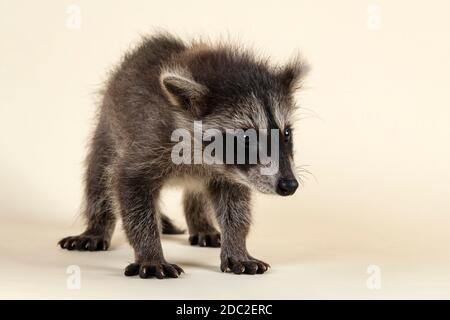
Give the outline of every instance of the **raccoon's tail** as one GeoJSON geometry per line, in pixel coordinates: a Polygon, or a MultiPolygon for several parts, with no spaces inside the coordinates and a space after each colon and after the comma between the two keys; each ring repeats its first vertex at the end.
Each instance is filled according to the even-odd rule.
{"type": "Polygon", "coordinates": [[[185,233],[185,230],[180,228],[176,226],[170,218],[163,214],[161,214],[161,218],[162,232],[164,234],[170,234],[174,235],[175,234],[181,234],[185,233]]]}

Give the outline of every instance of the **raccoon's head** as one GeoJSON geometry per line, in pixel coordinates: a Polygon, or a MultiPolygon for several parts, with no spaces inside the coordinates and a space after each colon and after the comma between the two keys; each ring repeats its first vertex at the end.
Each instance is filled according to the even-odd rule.
{"type": "Polygon", "coordinates": [[[239,182],[250,186],[261,192],[286,196],[294,194],[299,185],[295,174],[293,154],[293,114],[295,110],[295,104],[293,96],[308,68],[299,58],[282,67],[271,67],[267,62],[256,59],[253,54],[229,47],[224,47],[217,49],[205,50],[188,55],[178,61],[176,67],[165,68],[160,77],[161,86],[169,102],[181,111],[185,120],[200,121],[205,136],[209,136],[209,141],[216,142],[222,139],[222,145],[217,144],[212,154],[215,158],[214,166],[219,164],[220,170],[239,182]]]}

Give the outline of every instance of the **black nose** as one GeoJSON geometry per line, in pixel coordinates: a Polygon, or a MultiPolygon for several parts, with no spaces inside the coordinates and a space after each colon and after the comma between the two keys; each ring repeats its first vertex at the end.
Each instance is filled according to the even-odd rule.
{"type": "Polygon", "coordinates": [[[278,194],[284,196],[293,195],[298,187],[298,183],[297,180],[293,179],[281,179],[278,181],[277,192],[278,194]]]}

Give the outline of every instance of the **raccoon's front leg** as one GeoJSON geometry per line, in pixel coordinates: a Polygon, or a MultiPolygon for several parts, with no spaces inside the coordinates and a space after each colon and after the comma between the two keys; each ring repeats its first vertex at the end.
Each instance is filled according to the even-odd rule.
{"type": "Polygon", "coordinates": [[[137,170],[133,170],[131,164],[124,169],[120,170],[119,175],[117,188],[120,205],[123,224],[127,237],[135,252],[135,263],[130,264],[125,270],[125,276],[133,276],[139,274],[140,278],[156,277],[160,279],[167,277],[171,277],[176,278],[184,271],[175,264],[168,263],[164,258],[160,239],[160,233],[158,225],[158,218],[155,204],[159,196],[159,191],[158,182],[152,181],[145,172],[137,170]]]}
{"type": "Polygon", "coordinates": [[[229,270],[236,274],[253,274],[266,272],[270,266],[266,263],[260,260],[253,258],[248,252],[246,246],[246,241],[251,221],[250,205],[251,197],[251,193],[248,187],[230,182],[222,181],[213,181],[209,186],[209,188],[222,233],[221,258],[221,268],[222,272],[229,270]]]}

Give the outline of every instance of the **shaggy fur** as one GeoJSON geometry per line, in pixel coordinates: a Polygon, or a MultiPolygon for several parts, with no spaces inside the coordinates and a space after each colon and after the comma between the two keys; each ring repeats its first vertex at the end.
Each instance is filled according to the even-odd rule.
{"type": "Polygon", "coordinates": [[[160,210],[158,204],[161,189],[169,184],[180,183],[186,188],[183,203],[192,245],[221,247],[221,270],[247,274],[264,273],[268,268],[268,264],[251,256],[245,246],[251,220],[251,188],[265,193],[292,194],[297,186],[293,169],[291,124],[294,107],[293,94],[307,69],[299,58],[284,66],[271,66],[268,61],[257,57],[252,52],[233,45],[198,42],[186,43],[168,34],[160,34],[146,39],[134,50],[126,55],[120,65],[112,74],[106,86],[99,112],[98,124],[93,136],[88,157],[85,184],[86,207],[83,212],[87,222],[86,231],[77,236],[64,238],[60,242],[61,247],[70,250],[106,250],[109,246],[117,215],[121,217],[127,237],[135,252],[135,262],[126,268],[125,275],[138,275],[142,278],[153,277],[178,277],[183,269],[164,260],[159,233],[182,233],[160,210]],[[260,175],[260,164],[224,165],[187,164],[175,165],[171,159],[171,150],[175,143],[170,140],[173,129],[182,128],[192,131],[194,120],[202,120],[204,128],[277,129],[280,133],[279,173],[272,176],[260,175]],[[215,219],[220,227],[221,236],[214,223],[215,219]]]}

